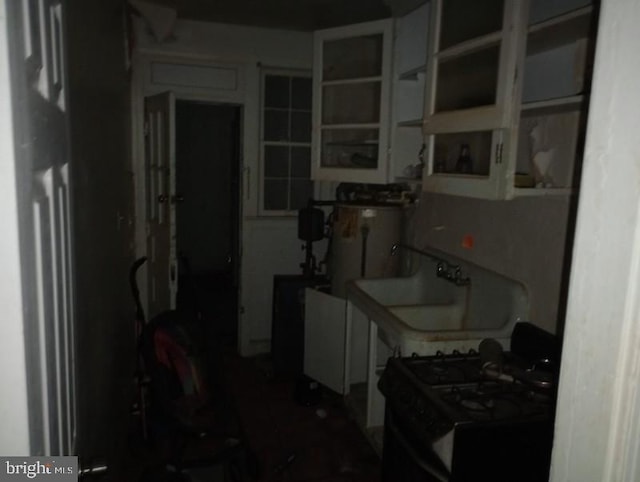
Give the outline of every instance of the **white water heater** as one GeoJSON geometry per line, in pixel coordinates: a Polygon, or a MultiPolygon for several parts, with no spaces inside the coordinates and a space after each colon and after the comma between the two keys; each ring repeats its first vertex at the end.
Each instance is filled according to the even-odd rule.
{"type": "Polygon", "coordinates": [[[354,279],[392,277],[396,275],[399,265],[397,257],[391,255],[391,249],[393,245],[401,242],[403,229],[404,207],[395,205],[376,205],[348,204],[336,204],[334,212],[329,271],[331,281],[332,295],[346,298],[346,282],[354,279]]]}

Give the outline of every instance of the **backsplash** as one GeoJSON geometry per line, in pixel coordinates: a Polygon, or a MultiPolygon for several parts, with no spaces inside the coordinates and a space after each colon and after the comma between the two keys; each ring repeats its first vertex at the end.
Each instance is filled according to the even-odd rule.
{"type": "Polygon", "coordinates": [[[564,264],[566,240],[570,209],[570,199],[564,196],[520,198],[509,201],[490,201],[429,193],[423,193],[414,213],[408,216],[407,235],[409,243],[419,248],[432,247],[462,258],[524,283],[528,290],[531,307],[532,322],[553,333],[558,331],[558,311],[565,301],[560,299],[564,264]],[[470,238],[474,241],[469,245],[470,238]]]}

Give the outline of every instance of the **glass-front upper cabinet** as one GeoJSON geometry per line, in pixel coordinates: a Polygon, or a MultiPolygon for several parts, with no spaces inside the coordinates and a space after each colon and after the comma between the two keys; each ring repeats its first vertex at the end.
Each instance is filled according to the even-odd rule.
{"type": "Polygon", "coordinates": [[[314,36],[313,151],[312,178],[316,180],[347,182],[382,183],[388,179],[388,124],[391,69],[392,27],[391,19],[317,31],[314,36]]]}
{"type": "Polygon", "coordinates": [[[512,129],[521,82],[517,78],[518,59],[524,46],[524,9],[526,2],[510,0],[433,0],[431,8],[431,21],[425,102],[424,130],[427,159],[423,186],[425,190],[475,197],[503,198],[508,175],[507,155],[513,147],[514,137],[512,129]]]}

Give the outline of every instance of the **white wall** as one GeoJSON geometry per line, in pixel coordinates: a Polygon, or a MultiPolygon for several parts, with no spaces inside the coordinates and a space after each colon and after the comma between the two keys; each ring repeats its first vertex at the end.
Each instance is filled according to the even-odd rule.
{"type": "MultiPolygon", "coordinates": [[[[243,166],[243,204],[241,280],[241,302],[239,347],[242,354],[247,355],[268,350],[271,327],[271,307],[272,279],[274,274],[294,274],[300,272],[298,265],[303,259],[296,236],[296,220],[292,218],[268,219],[257,217],[260,191],[259,185],[260,67],[310,70],[312,65],[312,35],[308,33],[203,22],[178,20],[174,39],[160,44],[146,32],[141,23],[137,22],[137,61],[139,88],[134,91],[134,108],[140,113],[142,96],[158,91],[160,87],[150,85],[143,66],[151,59],[163,59],[169,62],[181,62],[211,64],[220,63],[237,68],[241,78],[236,92],[199,89],[195,90],[179,85],[161,87],[175,90],[177,98],[208,100],[212,102],[235,102],[243,105],[243,137],[242,144],[243,166]]],[[[144,224],[139,222],[137,232],[138,247],[144,247],[144,224]]],[[[143,153],[139,142],[136,153],[139,170],[142,165],[143,153]]],[[[144,198],[140,197],[141,187],[139,178],[136,185],[138,193],[138,208],[142,207],[144,198]]]]}
{"type": "Polygon", "coordinates": [[[506,201],[491,201],[430,193],[423,193],[413,219],[413,243],[419,247],[431,246],[470,261],[521,282],[527,287],[531,307],[530,321],[551,332],[561,332],[563,312],[562,283],[565,270],[567,237],[570,233],[569,220],[572,200],[567,196],[527,197],[506,201]],[[465,235],[473,236],[474,244],[471,249],[463,247],[462,241],[465,235]]]}
{"type": "Polygon", "coordinates": [[[636,481],[640,480],[640,218],[640,144],[638,140],[638,118],[640,111],[640,57],[637,52],[640,41],[640,3],[635,0],[612,0],[602,2],[591,99],[566,322],[551,474],[553,482],[594,481],[636,481]]]}

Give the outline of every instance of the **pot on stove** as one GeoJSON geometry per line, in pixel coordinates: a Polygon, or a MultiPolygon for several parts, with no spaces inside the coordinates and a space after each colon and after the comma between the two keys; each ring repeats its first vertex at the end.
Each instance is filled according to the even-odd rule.
{"type": "Polygon", "coordinates": [[[479,346],[479,355],[482,362],[482,372],[483,376],[489,379],[503,381],[513,383],[519,382],[535,389],[552,389],[555,385],[556,373],[555,364],[548,358],[543,358],[535,361],[528,366],[526,360],[520,360],[519,363],[510,363],[503,370],[504,362],[504,353],[501,344],[494,339],[489,338],[482,340],[479,346]]]}

